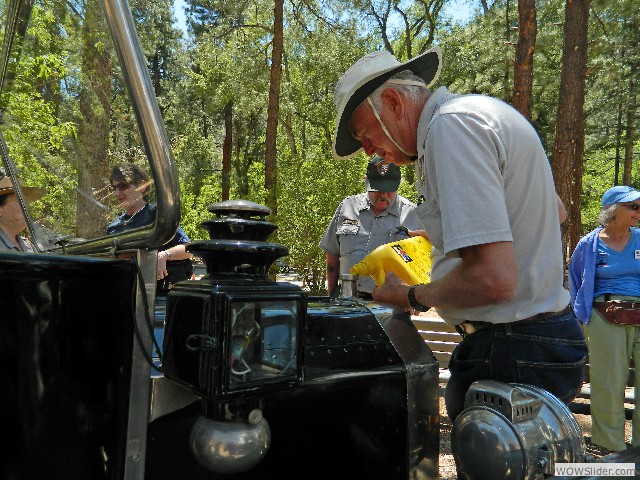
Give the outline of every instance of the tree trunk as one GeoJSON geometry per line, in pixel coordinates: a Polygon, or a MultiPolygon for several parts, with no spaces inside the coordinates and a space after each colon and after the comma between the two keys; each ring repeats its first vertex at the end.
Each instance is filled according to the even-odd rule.
{"type": "Polygon", "coordinates": [[[581,203],[584,145],[584,107],[589,5],[589,0],[567,0],[565,6],[564,40],[556,133],[552,165],[557,192],[567,208],[567,219],[562,226],[563,251],[565,263],[582,234],[581,221],[581,203]]]}
{"type": "Polygon", "coordinates": [[[265,176],[266,204],[271,210],[273,216],[277,216],[277,177],[276,154],[279,98],[282,68],[283,34],[283,8],[284,0],[274,0],[274,29],[272,51],[271,71],[268,106],[265,161],[265,176]]]}
{"type": "MultiPolygon", "coordinates": [[[[97,185],[101,188],[109,177],[109,169],[107,153],[109,149],[109,121],[111,109],[111,87],[112,67],[109,49],[102,47],[110,44],[105,35],[107,31],[101,6],[97,3],[88,2],[82,34],[83,38],[82,66],[83,70],[83,83],[79,99],[79,107],[82,119],[78,126],[79,153],[84,167],[78,173],[78,187],[80,192],[91,192],[97,185]]],[[[77,236],[83,238],[92,238],[104,235],[106,225],[110,219],[106,218],[103,211],[86,197],[78,194],[76,201],[77,209],[77,236]]]]}
{"type": "Polygon", "coordinates": [[[232,115],[232,104],[230,102],[225,106],[224,113],[225,133],[222,154],[222,189],[221,200],[224,201],[229,199],[230,191],[230,172],[232,149],[233,130],[232,115]]]}
{"type": "Polygon", "coordinates": [[[514,71],[514,93],[512,102],[514,107],[523,115],[531,121],[531,103],[533,74],[533,57],[535,49],[536,37],[537,33],[536,26],[536,13],[535,0],[519,0],[518,4],[519,16],[519,31],[518,42],[516,48],[514,71]]]}
{"type": "MultiPolygon", "coordinates": [[[[509,46],[511,43],[511,23],[510,18],[511,4],[510,0],[506,0],[505,9],[505,43],[509,46]]],[[[506,102],[511,103],[511,99],[508,99],[508,94],[511,90],[509,84],[509,76],[510,70],[509,63],[510,63],[508,58],[504,63],[503,88],[503,98],[506,102]]]]}
{"type": "Polygon", "coordinates": [[[289,146],[291,153],[293,163],[299,168],[301,162],[300,161],[296,140],[294,133],[292,115],[288,112],[284,121],[283,126],[285,129],[287,137],[289,142],[289,146]]]}
{"type": "MultiPolygon", "coordinates": [[[[629,88],[627,99],[626,134],[625,150],[624,155],[624,164],[623,185],[632,185],[633,149],[636,135],[635,120],[637,108],[637,96],[636,92],[637,88],[638,66],[638,59],[637,55],[632,55],[630,65],[629,88]]],[[[631,52],[638,52],[640,32],[639,33],[637,18],[631,19],[631,52]]]]}
{"type": "Polygon", "coordinates": [[[618,106],[618,110],[616,128],[615,151],[614,179],[614,185],[619,185],[620,156],[621,143],[622,135],[622,126],[623,104],[623,95],[622,92],[619,96],[618,106]]]}

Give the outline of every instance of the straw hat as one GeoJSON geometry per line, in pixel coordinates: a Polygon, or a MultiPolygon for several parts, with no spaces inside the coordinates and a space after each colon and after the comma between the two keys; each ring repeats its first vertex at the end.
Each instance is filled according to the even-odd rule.
{"type": "Polygon", "coordinates": [[[367,54],[350,67],[342,76],[335,87],[334,102],[337,108],[336,130],[334,135],[333,154],[335,159],[348,159],[360,152],[362,147],[360,142],[356,141],[349,132],[349,122],[354,112],[363,101],[385,82],[395,75],[407,69],[423,80],[428,86],[436,80],[441,69],[441,52],[439,47],[435,47],[424,53],[404,62],[398,61],[391,53],[384,51],[367,54]]]}
{"type": "MultiPolygon", "coordinates": [[[[20,188],[26,200],[30,202],[35,201],[43,197],[47,192],[43,189],[35,187],[30,187],[24,186],[20,181],[20,188]]],[[[10,194],[15,192],[13,185],[9,176],[4,176],[0,181],[0,195],[5,195],[10,194]]]]}

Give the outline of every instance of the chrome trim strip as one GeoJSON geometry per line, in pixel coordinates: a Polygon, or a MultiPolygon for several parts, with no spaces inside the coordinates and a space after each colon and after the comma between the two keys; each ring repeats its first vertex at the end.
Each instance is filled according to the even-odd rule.
{"type": "MultiPolygon", "coordinates": [[[[133,252],[143,276],[149,317],[145,316],[142,290],[139,285],[136,289],[136,300],[135,327],[138,331],[140,337],[140,344],[134,333],[133,339],[132,362],[127,430],[124,480],[136,480],[144,478],[146,456],[147,430],[149,419],[151,388],[151,365],[147,362],[147,357],[140,347],[141,342],[148,355],[152,350],[152,341],[151,332],[147,323],[147,318],[153,319],[156,282],[156,253],[137,250],[133,252]]],[[[135,281],[138,285],[139,278],[135,281]]]]}

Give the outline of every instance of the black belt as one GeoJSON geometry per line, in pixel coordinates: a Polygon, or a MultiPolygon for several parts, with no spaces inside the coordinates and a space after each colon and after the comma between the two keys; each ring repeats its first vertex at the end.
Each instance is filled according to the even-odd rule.
{"type": "Polygon", "coordinates": [[[517,321],[505,323],[494,323],[478,321],[467,321],[461,324],[455,325],[454,327],[459,334],[463,337],[484,329],[502,327],[506,325],[517,325],[530,323],[534,323],[556,316],[562,315],[572,311],[569,305],[562,310],[557,312],[545,312],[517,321]]]}

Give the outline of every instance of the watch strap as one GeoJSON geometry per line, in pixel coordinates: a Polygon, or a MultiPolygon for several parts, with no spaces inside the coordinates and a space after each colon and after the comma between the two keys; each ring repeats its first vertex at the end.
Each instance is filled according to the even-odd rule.
{"type": "Polygon", "coordinates": [[[430,307],[422,305],[416,300],[415,296],[415,292],[416,288],[424,284],[421,283],[411,286],[408,292],[408,300],[411,307],[415,310],[423,312],[428,311],[430,307]]]}

